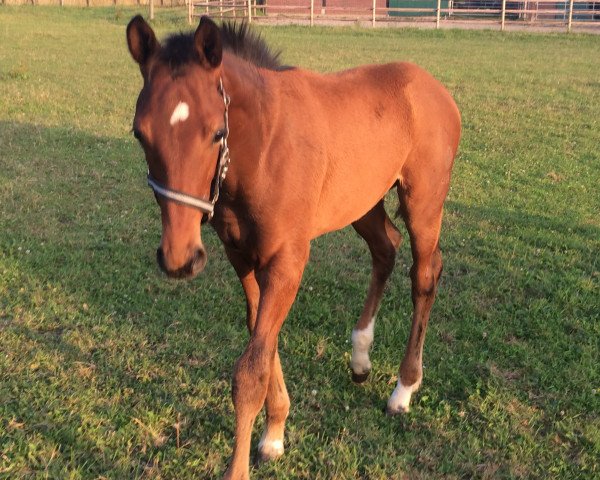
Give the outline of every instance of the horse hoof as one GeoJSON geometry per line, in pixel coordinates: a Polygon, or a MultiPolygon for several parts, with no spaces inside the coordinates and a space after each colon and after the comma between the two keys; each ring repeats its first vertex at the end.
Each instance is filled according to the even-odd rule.
{"type": "Polygon", "coordinates": [[[257,461],[259,464],[262,463],[272,461],[280,457],[284,454],[284,448],[282,440],[273,440],[271,441],[260,441],[258,449],[258,457],[257,461]]]}
{"type": "Polygon", "coordinates": [[[366,381],[369,375],[370,371],[367,371],[363,373],[359,374],[358,374],[353,371],[352,372],[352,381],[357,384],[360,384],[366,381]]]}
{"type": "Polygon", "coordinates": [[[394,416],[405,414],[409,412],[409,407],[407,406],[389,407],[391,406],[387,405],[386,410],[386,415],[391,417],[394,416]]]}

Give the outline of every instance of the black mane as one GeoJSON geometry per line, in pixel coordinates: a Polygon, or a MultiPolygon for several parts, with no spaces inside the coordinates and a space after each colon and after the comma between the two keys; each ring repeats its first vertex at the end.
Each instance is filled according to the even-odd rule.
{"type": "MultiPolygon", "coordinates": [[[[243,59],[248,61],[258,67],[276,71],[285,70],[291,68],[282,64],[279,59],[281,52],[272,50],[267,44],[260,34],[250,29],[246,22],[239,23],[225,22],[219,27],[224,49],[243,59]]],[[[199,61],[198,55],[194,46],[194,33],[178,33],[167,37],[163,44],[160,54],[161,60],[168,64],[175,74],[190,63],[199,61]]]]}

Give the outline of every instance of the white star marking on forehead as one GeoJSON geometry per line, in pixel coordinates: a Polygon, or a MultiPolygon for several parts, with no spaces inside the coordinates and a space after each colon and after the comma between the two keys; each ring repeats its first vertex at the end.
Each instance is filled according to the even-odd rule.
{"type": "Polygon", "coordinates": [[[170,118],[170,125],[175,125],[176,123],[186,121],[189,116],[189,107],[187,103],[183,102],[179,102],[175,108],[170,118]]]}

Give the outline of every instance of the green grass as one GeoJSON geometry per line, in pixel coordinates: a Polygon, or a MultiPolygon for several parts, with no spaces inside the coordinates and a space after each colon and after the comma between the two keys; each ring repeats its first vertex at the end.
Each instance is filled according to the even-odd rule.
{"type": "MultiPolygon", "coordinates": [[[[373,30],[287,27],[262,29],[269,42],[284,50],[284,61],[323,71],[397,59],[411,60],[427,68],[447,85],[463,112],[464,133],[447,206],[442,241],[446,268],[426,341],[424,384],[407,416],[389,419],[382,412],[393,384],[408,332],[411,306],[407,273],[411,260],[407,243],[403,246],[379,316],[372,358],[375,371],[364,387],[351,384],[349,372],[350,332],[361,308],[371,270],[366,245],[349,229],[316,240],[298,298],[281,333],[281,355],[292,402],[284,458],[253,470],[253,479],[599,478],[600,472],[600,152],[600,37],[464,31],[373,30]]],[[[158,274],[153,255],[160,236],[159,213],[146,186],[143,155],[129,132],[141,78],[125,47],[124,28],[134,9],[0,8],[0,478],[100,479],[159,478],[220,478],[231,452],[233,423],[230,383],[232,365],[246,343],[242,290],[211,229],[202,232],[210,257],[205,273],[191,283],[170,282],[158,274]]],[[[186,27],[184,10],[158,11],[155,26],[160,34],[186,27]]],[[[254,447],[262,425],[262,417],[255,428],[254,447]]]]}

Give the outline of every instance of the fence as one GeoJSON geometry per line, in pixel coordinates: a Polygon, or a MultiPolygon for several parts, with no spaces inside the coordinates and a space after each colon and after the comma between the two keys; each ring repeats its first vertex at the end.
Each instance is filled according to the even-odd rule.
{"type": "Polygon", "coordinates": [[[569,32],[575,27],[589,27],[600,30],[600,0],[516,0],[307,0],[188,0],[188,19],[192,24],[194,17],[206,14],[216,17],[227,18],[243,18],[250,22],[257,20],[263,21],[274,20],[295,21],[313,26],[316,22],[325,23],[344,21],[356,21],[374,26],[378,24],[405,22],[435,22],[435,27],[440,28],[441,24],[494,24],[504,31],[507,25],[540,26],[555,26],[563,27],[569,32]]]}
{"type": "Polygon", "coordinates": [[[152,1],[155,6],[164,7],[178,7],[187,6],[188,0],[0,0],[0,5],[27,5],[44,6],[79,7],[124,6],[149,6],[152,1]]]}
{"type": "Polygon", "coordinates": [[[208,15],[217,18],[229,18],[234,19],[239,18],[243,18],[250,22],[257,14],[258,8],[261,8],[261,14],[265,15],[264,7],[257,5],[257,0],[223,0],[206,0],[198,2],[191,0],[188,3],[188,20],[191,24],[193,16],[208,15]]]}
{"type": "Polygon", "coordinates": [[[148,5],[150,18],[154,18],[154,6],[170,7],[186,5],[189,22],[204,14],[224,18],[242,18],[248,21],[264,21],[304,23],[312,26],[316,23],[335,23],[350,21],[373,25],[393,25],[405,22],[435,25],[436,28],[449,25],[471,28],[481,25],[496,25],[503,31],[508,26],[536,27],[541,26],[563,27],[569,32],[575,29],[600,33],[600,0],[380,0],[0,0],[0,4],[66,5],[92,6],[109,5],[148,5]]]}

